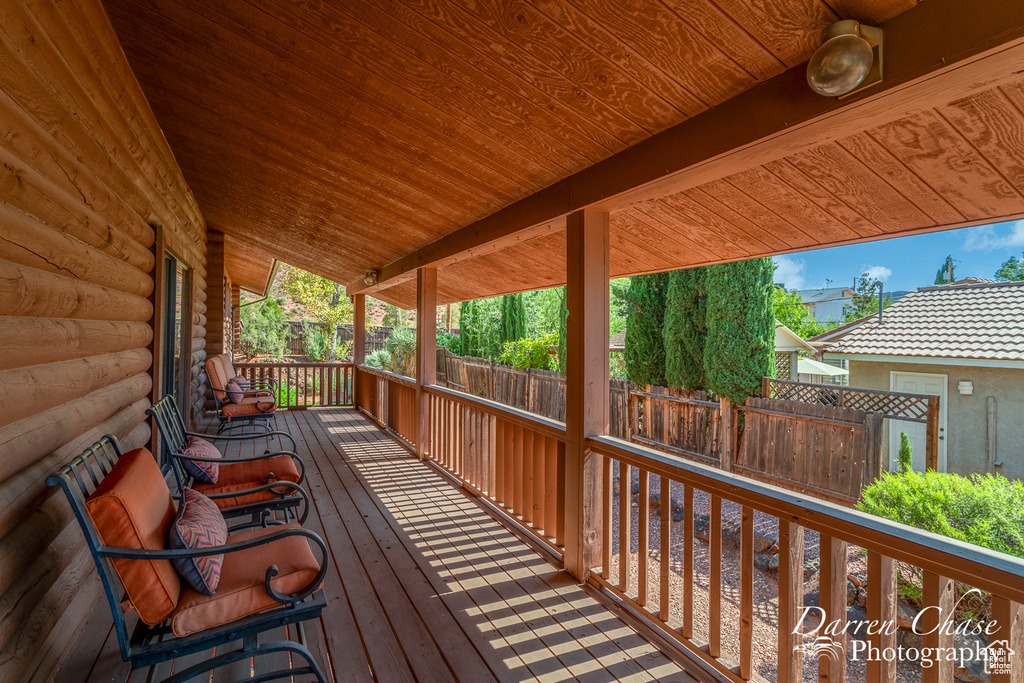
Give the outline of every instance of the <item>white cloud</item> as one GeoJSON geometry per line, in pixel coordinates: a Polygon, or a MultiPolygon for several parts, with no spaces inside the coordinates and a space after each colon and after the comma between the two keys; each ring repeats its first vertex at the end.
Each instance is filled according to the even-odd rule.
{"type": "Polygon", "coordinates": [[[963,249],[970,251],[990,251],[1014,248],[1024,246],[1024,221],[1016,221],[1014,222],[974,228],[966,231],[963,249]]]}
{"type": "Polygon", "coordinates": [[[806,265],[806,261],[802,259],[798,260],[783,256],[777,256],[772,260],[776,268],[774,275],[774,282],[782,284],[787,290],[798,289],[803,289],[805,286],[805,279],[804,270],[806,265]]]}
{"type": "Polygon", "coordinates": [[[892,276],[892,270],[883,266],[871,266],[865,269],[864,274],[870,279],[879,280],[884,283],[888,278],[892,276]]]}

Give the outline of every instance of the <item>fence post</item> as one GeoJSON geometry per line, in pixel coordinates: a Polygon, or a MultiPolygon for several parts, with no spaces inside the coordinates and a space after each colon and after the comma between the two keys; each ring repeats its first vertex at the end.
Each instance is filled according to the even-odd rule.
{"type": "Polygon", "coordinates": [[[532,412],[531,401],[532,393],[531,384],[532,386],[530,370],[532,369],[527,366],[526,371],[525,380],[526,384],[525,395],[524,402],[525,400],[525,410],[532,412]]]}
{"type": "Polygon", "coordinates": [[[939,429],[939,396],[935,395],[930,395],[928,399],[926,433],[926,469],[931,470],[938,471],[939,429]]]}
{"type": "Polygon", "coordinates": [[[636,425],[636,407],[635,402],[637,398],[632,391],[633,384],[629,380],[625,384],[627,409],[627,417],[626,442],[632,442],[632,438],[636,425]]]}
{"type": "Polygon", "coordinates": [[[762,377],[761,396],[765,398],[770,398],[771,382],[771,378],[767,377],[762,377]]]}
{"type": "Polygon", "coordinates": [[[729,399],[722,397],[720,401],[720,418],[721,422],[720,435],[720,445],[719,466],[723,471],[731,472],[737,445],[735,411],[729,399]]]}

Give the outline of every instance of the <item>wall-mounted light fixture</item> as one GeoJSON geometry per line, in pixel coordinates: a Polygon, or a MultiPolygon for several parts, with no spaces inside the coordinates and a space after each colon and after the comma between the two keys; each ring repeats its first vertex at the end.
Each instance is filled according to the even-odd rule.
{"type": "Polygon", "coordinates": [[[866,26],[855,20],[843,20],[830,25],[824,32],[824,41],[809,61],[807,69],[807,81],[811,88],[820,95],[831,97],[842,97],[882,81],[882,30],[876,27],[866,26]]]}
{"type": "Polygon", "coordinates": [[[958,391],[960,395],[972,395],[974,391],[973,382],[968,380],[960,380],[958,383],[958,391]]]}
{"type": "Polygon", "coordinates": [[[371,286],[375,285],[378,281],[379,271],[374,269],[368,269],[364,276],[363,281],[367,286],[371,286]]]}

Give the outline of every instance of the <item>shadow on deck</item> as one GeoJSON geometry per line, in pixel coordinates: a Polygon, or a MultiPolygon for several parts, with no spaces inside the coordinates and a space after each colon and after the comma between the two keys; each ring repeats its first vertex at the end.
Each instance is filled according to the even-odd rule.
{"type": "MultiPolygon", "coordinates": [[[[308,623],[305,632],[311,649],[336,681],[472,681],[577,680],[596,681],[694,680],[647,640],[425,463],[420,462],[360,414],[349,408],[285,411],[278,416],[278,427],[292,433],[307,464],[307,485],[314,502],[306,526],[321,534],[330,547],[332,566],[326,585],[328,603],[321,621],[308,623]]],[[[99,603],[57,680],[72,682],[159,680],[183,664],[179,661],[163,670],[130,672],[120,657],[106,602],[99,603]]],[[[247,665],[240,670],[219,671],[213,680],[247,679],[254,671],[247,665]]],[[[290,636],[281,630],[273,639],[290,636]]]]}

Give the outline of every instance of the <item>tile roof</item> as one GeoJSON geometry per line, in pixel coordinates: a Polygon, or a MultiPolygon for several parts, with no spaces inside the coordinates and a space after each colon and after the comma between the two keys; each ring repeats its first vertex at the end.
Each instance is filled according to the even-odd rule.
{"type": "Polygon", "coordinates": [[[855,328],[827,349],[829,353],[1001,360],[1024,360],[1024,282],[1000,282],[946,285],[921,288],[904,296],[884,311],[882,325],[878,324],[877,317],[855,328]]]}

